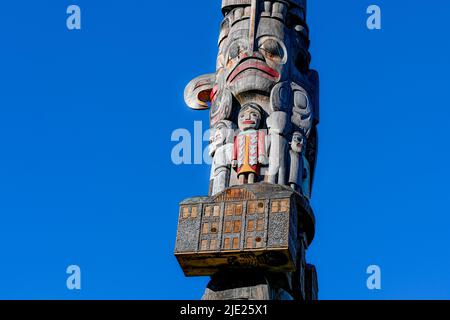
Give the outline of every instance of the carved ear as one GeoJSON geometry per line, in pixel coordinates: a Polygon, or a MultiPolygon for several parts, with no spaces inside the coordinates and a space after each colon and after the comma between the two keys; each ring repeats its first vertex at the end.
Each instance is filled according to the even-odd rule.
{"type": "Polygon", "coordinates": [[[197,110],[203,110],[209,108],[208,102],[211,102],[211,94],[215,82],[216,76],[215,74],[207,74],[198,77],[192,80],[187,86],[184,93],[184,98],[187,105],[191,108],[197,110]]]}

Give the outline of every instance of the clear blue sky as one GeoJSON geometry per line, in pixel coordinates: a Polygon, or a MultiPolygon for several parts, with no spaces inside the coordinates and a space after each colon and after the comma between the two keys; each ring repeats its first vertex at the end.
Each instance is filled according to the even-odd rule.
{"type": "MultiPolygon", "coordinates": [[[[42,0],[38,1],[6,1],[1,4],[0,20],[0,298],[81,299],[196,299],[201,297],[208,278],[185,278],[172,254],[176,235],[178,202],[188,197],[207,194],[209,168],[205,165],[176,166],[171,163],[171,132],[178,128],[192,129],[195,120],[207,122],[208,114],[186,109],[182,96],[184,87],[191,78],[214,70],[218,29],[221,18],[219,0],[167,1],[42,0]],[[66,7],[77,3],[82,9],[82,31],[68,31],[65,25],[66,7]],[[82,270],[82,291],[75,292],[66,289],[66,266],[78,264],[82,270]]],[[[450,205],[449,201],[450,161],[449,141],[450,109],[448,94],[450,45],[448,41],[450,2],[409,0],[345,1],[309,0],[309,22],[311,30],[313,65],[321,74],[321,98],[320,151],[313,203],[317,218],[317,235],[308,257],[318,267],[321,299],[387,299],[450,298],[450,205]],[[367,6],[375,3],[382,7],[382,31],[369,31],[365,26],[367,6]],[[374,292],[366,289],[366,268],[373,263],[382,267],[382,291],[374,292]]]]}

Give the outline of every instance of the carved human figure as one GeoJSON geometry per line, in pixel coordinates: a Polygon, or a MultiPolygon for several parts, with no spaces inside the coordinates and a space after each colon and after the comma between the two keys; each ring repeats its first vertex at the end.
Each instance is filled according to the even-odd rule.
{"type": "Polygon", "coordinates": [[[291,142],[290,143],[290,152],[289,150],[290,158],[290,163],[289,184],[293,189],[303,194],[304,167],[305,140],[304,135],[300,132],[297,131],[293,133],[291,142]]]}
{"type": "Polygon", "coordinates": [[[261,165],[266,165],[267,163],[266,136],[263,130],[259,130],[261,125],[262,115],[261,109],[255,104],[247,104],[241,108],[238,117],[238,125],[240,132],[235,138],[233,151],[232,164],[237,173],[239,184],[252,183],[257,182],[260,174],[261,165]]]}
{"type": "Polygon", "coordinates": [[[215,195],[223,191],[229,186],[233,148],[234,144],[234,134],[236,127],[233,122],[224,120],[216,125],[211,132],[211,143],[209,149],[209,153],[212,158],[211,179],[211,195],[215,195]]]}

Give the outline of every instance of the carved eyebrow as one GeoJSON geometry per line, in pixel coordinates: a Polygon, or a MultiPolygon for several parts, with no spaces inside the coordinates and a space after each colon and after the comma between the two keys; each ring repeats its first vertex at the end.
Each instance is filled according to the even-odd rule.
{"type": "Polygon", "coordinates": [[[257,39],[256,40],[258,44],[262,44],[265,40],[271,39],[276,40],[281,43],[283,43],[283,39],[281,39],[273,35],[267,34],[265,35],[258,35],[257,39]]]}
{"type": "Polygon", "coordinates": [[[233,30],[231,33],[230,31],[229,40],[231,45],[231,42],[236,40],[238,39],[245,38],[245,40],[247,40],[249,32],[249,29],[247,28],[243,29],[241,29],[233,30]]]}

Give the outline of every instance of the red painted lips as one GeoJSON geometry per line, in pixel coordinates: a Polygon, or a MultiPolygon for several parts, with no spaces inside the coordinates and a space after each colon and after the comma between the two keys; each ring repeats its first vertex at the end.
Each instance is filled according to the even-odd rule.
{"type": "Polygon", "coordinates": [[[278,72],[275,70],[271,68],[264,63],[258,60],[248,60],[244,62],[239,64],[228,77],[227,82],[231,83],[236,80],[236,78],[244,72],[250,70],[254,70],[262,72],[264,74],[269,77],[273,80],[278,80],[279,76],[280,76],[278,72]]]}

